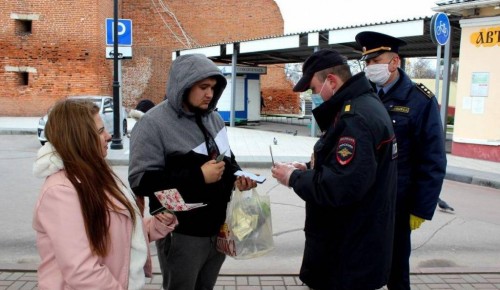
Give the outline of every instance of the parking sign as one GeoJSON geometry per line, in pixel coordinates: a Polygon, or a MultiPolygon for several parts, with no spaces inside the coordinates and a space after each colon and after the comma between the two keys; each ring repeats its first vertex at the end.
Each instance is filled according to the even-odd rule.
{"type": "MultiPolygon", "coordinates": [[[[132,20],[128,19],[118,19],[118,45],[123,46],[132,46],[132,20]]],[[[114,45],[113,36],[113,26],[114,22],[112,18],[106,18],[106,45],[114,45]]]]}

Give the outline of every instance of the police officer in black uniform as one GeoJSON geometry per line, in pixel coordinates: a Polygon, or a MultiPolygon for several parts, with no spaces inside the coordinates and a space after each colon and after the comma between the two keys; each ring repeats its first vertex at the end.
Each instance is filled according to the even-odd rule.
{"type": "Polygon", "coordinates": [[[305,232],[306,240],[302,265],[300,272],[300,279],[311,288],[332,290],[341,289],[373,290],[383,287],[388,282],[392,248],[397,177],[396,166],[397,146],[390,118],[383,105],[374,93],[370,84],[363,72],[352,77],[345,58],[333,50],[325,49],[314,53],[303,64],[303,76],[294,88],[297,93],[311,89],[314,94],[319,94],[324,102],[313,110],[313,114],[323,134],[315,145],[313,159],[309,164],[295,162],[290,164],[278,163],[272,168],[272,174],[280,183],[293,188],[296,194],[306,202],[306,211],[305,232]]]}
{"type": "Polygon", "coordinates": [[[362,56],[361,60],[366,62],[365,72],[385,106],[391,117],[398,143],[398,182],[393,259],[391,275],[388,285],[389,290],[402,289],[410,290],[409,269],[409,261],[411,249],[411,231],[419,228],[422,222],[432,219],[442,186],[446,168],[446,158],[443,127],[440,118],[437,100],[429,89],[422,85],[414,83],[400,67],[399,47],[407,44],[402,40],[388,35],[367,31],[356,34],[355,40],[362,48],[362,56]]]}

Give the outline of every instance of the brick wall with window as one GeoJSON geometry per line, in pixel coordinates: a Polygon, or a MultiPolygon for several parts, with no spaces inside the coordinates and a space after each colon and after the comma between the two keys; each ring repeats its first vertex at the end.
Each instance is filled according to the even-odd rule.
{"type": "MultiPolygon", "coordinates": [[[[113,61],[105,59],[105,18],[113,18],[113,0],[50,1],[30,0],[22,1],[6,0],[0,3],[0,49],[0,116],[42,116],[56,100],[65,96],[83,94],[112,95],[113,61]],[[7,71],[5,67],[32,67],[34,72],[7,71]]],[[[178,1],[152,0],[121,0],[119,18],[133,19],[133,59],[122,61],[122,96],[125,107],[133,108],[140,99],[149,98],[158,103],[163,99],[166,89],[166,81],[173,50],[186,47],[283,34],[283,20],[277,4],[273,0],[233,1],[191,0],[178,1]]],[[[290,96],[292,85],[286,80],[283,68],[269,69],[268,75],[262,77],[262,89],[265,95],[271,93],[284,99],[299,99],[296,95],[290,96]]],[[[289,111],[296,107],[293,100],[284,110],[289,111]]]]}

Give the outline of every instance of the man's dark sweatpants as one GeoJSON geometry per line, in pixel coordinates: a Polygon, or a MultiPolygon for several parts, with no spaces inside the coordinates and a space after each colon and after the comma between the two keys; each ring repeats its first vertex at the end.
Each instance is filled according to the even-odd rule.
{"type": "Polygon", "coordinates": [[[208,237],[199,237],[180,234],[176,233],[172,233],[164,238],[156,241],[159,262],[163,278],[163,290],[213,290],[221,267],[225,259],[225,255],[216,250],[216,236],[208,237]],[[170,265],[176,265],[172,268],[170,265]]]}

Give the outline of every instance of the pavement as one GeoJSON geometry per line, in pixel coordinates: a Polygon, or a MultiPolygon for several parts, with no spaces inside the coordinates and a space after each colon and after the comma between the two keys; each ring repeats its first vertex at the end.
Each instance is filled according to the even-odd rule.
{"type": "MultiPolygon", "coordinates": [[[[284,118],[274,117],[266,117],[266,120],[256,124],[250,124],[245,126],[227,127],[231,148],[237,158],[239,164],[243,167],[267,168],[271,166],[271,160],[269,147],[271,145],[275,161],[308,161],[317,138],[310,136],[310,127],[304,119],[288,117],[284,118]]],[[[472,184],[500,189],[500,163],[477,159],[468,158],[447,154],[448,164],[447,168],[446,179],[464,183],[472,184]]],[[[0,134],[36,134],[39,117],[0,117],[0,134]]],[[[112,165],[128,165],[129,140],[125,135],[121,141],[123,148],[119,150],[113,149],[108,150],[108,159],[112,165]]],[[[129,130],[133,129],[134,120],[128,118],[129,130]]]]}
{"type": "MultiPolygon", "coordinates": [[[[307,121],[297,118],[267,118],[259,123],[235,127],[228,127],[228,133],[230,145],[240,165],[244,168],[270,168],[272,163],[270,153],[271,146],[275,161],[308,161],[314,144],[318,138],[310,136],[311,128],[307,121]]],[[[441,267],[420,269],[411,273],[411,281],[412,289],[500,289],[500,268],[465,268],[441,267]]],[[[500,163],[476,159],[466,158],[447,154],[448,163],[446,179],[459,182],[500,189],[500,163]]],[[[215,289],[253,290],[258,289],[307,289],[298,278],[298,268],[296,273],[279,275],[269,275],[265,273],[240,273],[234,274],[229,271],[221,272],[215,289]]],[[[37,289],[36,268],[0,264],[0,289],[37,289]]],[[[39,117],[0,117],[0,135],[36,134],[36,129],[39,117]]],[[[108,160],[113,165],[128,166],[129,140],[125,135],[120,142],[124,149],[108,149],[108,160]]],[[[149,279],[145,289],[161,289],[161,276],[157,274],[154,278],[149,279]]],[[[133,120],[129,118],[129,128],[133,127],[133,120]]]]}

